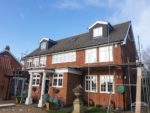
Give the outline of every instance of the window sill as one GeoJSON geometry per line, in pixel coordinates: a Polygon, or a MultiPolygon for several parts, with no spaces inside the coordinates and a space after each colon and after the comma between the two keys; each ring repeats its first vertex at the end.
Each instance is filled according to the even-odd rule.
{"type": "MultiPolygon", "coordinates": [[[[111,94],[110,92],[99,92],[102,94],[111,94]]],[[[114,94],[116,93],[112,92],[112,94],[114,94]]]]}
{"type": "Polygon", "coordinates": [[[52,86],[52,88],[63,88],[63,86],[52,86]]]}
{"type": "Polygon", "coordinates": [[[96,91],[91,91],[85,90],[86,93],[99,93],[96,91]]]}
{"type": "Polygon", "coordinates": [[[39,87],[39,85],[31,85],[34,87],[39,87]]]}

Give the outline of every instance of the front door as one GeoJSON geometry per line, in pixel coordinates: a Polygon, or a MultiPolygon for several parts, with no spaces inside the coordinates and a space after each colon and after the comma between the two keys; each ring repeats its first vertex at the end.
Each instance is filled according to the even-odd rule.
{"type": "Polygon", "coordinates": [[[45,94],[48,94],[49,86],[49,80],[46,80],[45,83],[45,94]]]}

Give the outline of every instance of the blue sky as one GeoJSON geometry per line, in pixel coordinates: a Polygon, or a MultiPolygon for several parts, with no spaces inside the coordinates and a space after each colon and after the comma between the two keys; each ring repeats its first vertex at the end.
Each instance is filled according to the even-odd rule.
{"type": "Polygon", "coordinates": [[[11,51],[17,58],[21,57],[23,53],[28,53],[32,51],[38,47],[40,39],[43,37],[47,37],[56,40],[85,32],[87,31],[89,26],[97,20],[104,20],[108,21],[112,24],[120,23],[126,21],[130,20],[132,21],[135,38],[139,35],[141,39],[141,43],[143,44],[145,48],[149,46],[149,38],[150,34],[149,29],[150,24],[149,20],[150,16],[150,1],[148,0],[91,0],[0,0],[0,52],[4,49],[6,45],[10,45],[11,51]]]}

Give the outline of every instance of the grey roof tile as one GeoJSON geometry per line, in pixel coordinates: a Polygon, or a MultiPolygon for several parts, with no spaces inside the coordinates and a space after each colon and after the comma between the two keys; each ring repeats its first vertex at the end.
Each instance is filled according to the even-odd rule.
{"type": "MultiPolygon", "coordinates": [[[[107,44],[108,42],[108,37],[103,37],[95,39],[89,35],[89,32],[88,32],[78,35],[66,38],[56,41],[57,43],[51,47],[47,50],[42,50],[42,51],[38,48],[23,58],[29,57],[41,55],[45,54],[49,54],[54,53],[66,51],[78,49],[88,47],[100,45],[107,44]]],[[[122,24],[113,25],[113,31],[110,32],[109,37],[109,42],[111,43],[119,41],[123,41],[125,37],[129,26],[131,22],[129,20],[128,22],[120,23],[122,24]]]]}

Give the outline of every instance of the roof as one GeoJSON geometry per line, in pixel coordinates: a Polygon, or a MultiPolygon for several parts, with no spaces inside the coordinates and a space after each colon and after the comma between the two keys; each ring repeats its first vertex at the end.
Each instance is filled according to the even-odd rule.
{"type": "Polygon", "coordinates": [[[4,57],[2,56],[6,53],[8,53],[15,61],[16,59],[17,64],[18,63],[21,67],[22,65],[18,59],[8,50],[3,50],[5,51],[0,52],[0,56],[4,57]]]}
{"type": "MultiPolygon", "coordinates": [[[[56,41],[56,44],[55,44],[47,50],[40,50],[40,48],[35,49],[35,50],[23,58],[25,58],[35,56],[49,54],[60,52],[73,50],[89,47],[95,46],[99,45],[108,44],[108,37],[103,37],[95,39],[94,40],[92,36],[91,36],[89,32],[85,32],[87,33],[84,33],[77,35],[66,38],[56,41]]],[[[112,25],[113,29],[109,34],[109,43],[119,42],[124,40],[126,37],[126,35],[128,31],[128,29],[131,23],[131,21],[127,21],[129,22],[120,23],[122,24],[112,25]]]]}

